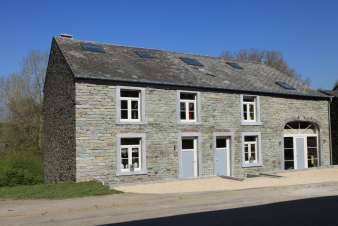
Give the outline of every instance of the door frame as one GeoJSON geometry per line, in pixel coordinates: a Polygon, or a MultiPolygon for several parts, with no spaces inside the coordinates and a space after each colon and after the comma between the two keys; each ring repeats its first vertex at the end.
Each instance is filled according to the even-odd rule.
{"type": "Polygon", "coordinates": [[[232,153],[234,141],[233,142],[234,137],[234,133],[230,132],[214,132],[213,135],[213,146],[212,144],[213,152],[213,165],[214,163],[213,172],[214,176],[216,176],[216,171],[215,167],[216,163],[215,164],[216,150],[216,138],[219,137],[227,137],[229,141],[228,151],[227,156],[228,161],[227,162],[227,176],[232,176],[233,174],[233,163],[232,165],[233,159],[233,154],[232,153]]]}
{"type": "MultiPolygon", "coordinates": [[[[283,139],[283,145],[284,143],[284,138],[287,137],[292,137],[293,139],[293,146],[294,164],[294,169],[298,169],[297,155],[296,144],[296,138],[303,138],[304,140],[304,153],[305,169],[308,169],[308,154],[307,141],[307,137],[316,137],[317,143],[317,158],[318,164],[317,168],[319,165],[319,142],[318,138],[319,138],[318,134],[284,134],[283,139]]],[[[285,171],[285,166],[284,151],[285,153],[284,145],[283,146],[283,167],[285,171]]]]}
{"type": "Polygon", "coordinates": [[[194,145],[196,145],[194,152],[195,163],[194,168],[194,176],[189,178],[194,178],[199,177],[201,170],[200,168],[201,164],[201,138],[201,134],[198,132],[183,132],[185,133],[180,133],[178,136],[177,151],[178,149],[178,163],[179,161],[178,168],[178,178],[185,179],[190,179],[187,177],[183,177],[182,172],[182,146],[182,139],[185,138],[195,138],[194,145]]]}

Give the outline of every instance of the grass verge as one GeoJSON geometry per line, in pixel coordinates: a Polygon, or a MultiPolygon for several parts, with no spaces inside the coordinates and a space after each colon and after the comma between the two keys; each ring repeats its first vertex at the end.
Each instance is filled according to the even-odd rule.
{"type": "Polygon", "coordinates": [[[62,199],[80,197],[90,196],[107,195],[112,194],[123,193],[109,188],[97,182],[92,181],[90,182],[78,182],[80,183],[69,182],[54,184],[48,184],[28,185],[9,187],[0,187],[0,199],[62,199]]]}

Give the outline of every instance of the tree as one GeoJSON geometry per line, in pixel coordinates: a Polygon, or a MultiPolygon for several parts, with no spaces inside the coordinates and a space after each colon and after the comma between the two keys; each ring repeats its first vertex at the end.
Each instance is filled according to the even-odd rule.
{"type": "Polygon", "coordinates": [[[265,64],[274,68],[292,77],[296,77],[298,78],[301,76],[297,74],[295,70],[291,69],[280,52],[274,51],[268,50],[270,51],[262,51],[255,49],[242,49],[237,52],[224,52],[222,56],[224,59],[228,60],[232,60],[246,62],[253,62],[265,64]]]}
{"type": "Polygon", "coordinates": [[[337,80],[334,87],[334,90],[338,89],[338,80],[337,80]]]}
{"type": "Polygon", "coordinates": [[[28,150],[39,151],[40,143],[42,116],[43,86],[46,72],[48,57],[48,53],[36,51],[31,51],[24,59],[19,73],[14,73],[0,80],[0,106],[5,114],[5,122],[2,127],[2,140],[6,143],[9,150],[18,151],[28,150]]]}

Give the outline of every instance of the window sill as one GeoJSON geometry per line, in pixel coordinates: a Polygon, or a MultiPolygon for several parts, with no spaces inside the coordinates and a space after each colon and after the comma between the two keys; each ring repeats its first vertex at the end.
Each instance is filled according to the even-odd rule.
{"type": "Polygon", "coordinates": [[[146,122],[142,121],[135,121],[137,122],[129,121],[119,121],[115,123],[118,125],[142,125],[147,124],[146,122]]]}
{"type": "Polygon", "coordinates": [[[145,175],[149,174],[145,171],[140,171],[138,172],[117,172],[116,175],[119,176],[126,176],[141,175],[145,175]]]}
{"type": "Polygon", "coordinates": [[[201,122],[194,121],[188,122],[190,121],[178,121],[177,124],[180,125],[201,125],[201,122]]]}
{"type": "Polygon", "coordinates": [[[242,164],[242,168],[248,168],[259,167],[263,167],[264,165],[260,163],[257,163],[253,164],[242,164]]]}
{"type": "Polygon", "coordinates": [[[241,125],[244,126],[261,126],[264,124],[261,122],[251,122],[241,121],[241,125]]]}

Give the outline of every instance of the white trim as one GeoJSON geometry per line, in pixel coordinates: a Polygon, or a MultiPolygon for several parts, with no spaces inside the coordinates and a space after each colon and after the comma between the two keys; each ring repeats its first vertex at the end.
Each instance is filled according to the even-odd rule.
{"type": "MultiPolygon", "coordinates": [[[[146,123],[145,104],[145,88],[138,87],[124,86],[117,86],[116,89],[116,123],[119,124],[144,124],[146,123]],[[129,115],[128,119],[121,119],[121,107],[120,103],[121,99],[139,100],[138,107],[138,111],[139,119],[130,119],[130,112],[128,110],[128,115],[129,115]],[[129,97],[131,98],[120,97],[120,93],[121,89],[124,90],[133,90],[141,92],[139,98],[135,98],[129,97]]],[[[128,108],[132,109],[131,108],[129,100],[128,102],[128,108]]]]}
{"type": "MultiPolygon", "coordinates": [[[[198,124],[201,122],[200,118],[201,120],[200,114],[201,116],[200,105],[200,92],[196,91],[177,90],[176,112],[177,118],[177,123],[182,124],[198,124]],[[182,102],[189,103],[195,103],[194,120],[181,120],[180,103],[182,102]],[[180,96],[181,93],[190,93],[195,94],[195,100],[182,100],[181,102],[180,96]]],[[[188,108],[188,104],[186,104],[186,115],[187,117],[189,113],[188,108]]]]}
{"type": "Polygon", "coordinates": [[[146,134],[144,133],[120,133],[116,135],[116,175],[119,176],[128,175],[147,174],[146,155],[146,134]],[[121,170],[121,155],[120,151],[121,147],[120,141],[121,143],[121,138],[140,138],[141,140],[141,146],[140,144],[141,150],[141,157],[140,161],[141,169],[137,171],[132,172],[128,171],[125,171],[121,170]]]}
{"type": "MultiPolygon", "coordinates": [[[[261,119],[260,102],[260,96],[256,95],[251,95],[241,94],[240,97],[240,104],[241,116],[240,114],[241,120],[241,125],[262,125],[261,119]],[[245,96],[250,97],[255,97],[254,112],[255,119],[253,120],[244,120],[244,107],[243,107],[246,102],[243,100],[245,96]]],[[[249,110],[247,107],[247,112],[248,112],[247,116],[249,117],[249,110]]],[[[249,106],[248,104],[247,106],[249,106]]]]}
{"type": "Polygon", "coordinates": [[[263,161],[261,139],[261,133],[259,132],[242,132],[241,136],[242,142],[242,166],[243,168],[252,167],[259,167],[263,166],[263,161]],[[244,150],[245,144],[245,139],[243,139],[247,136],[257,136],[258,140],[257,141],[258,148],[257,146],[257,163],[245,163],[245,148],[244,150]]]}

